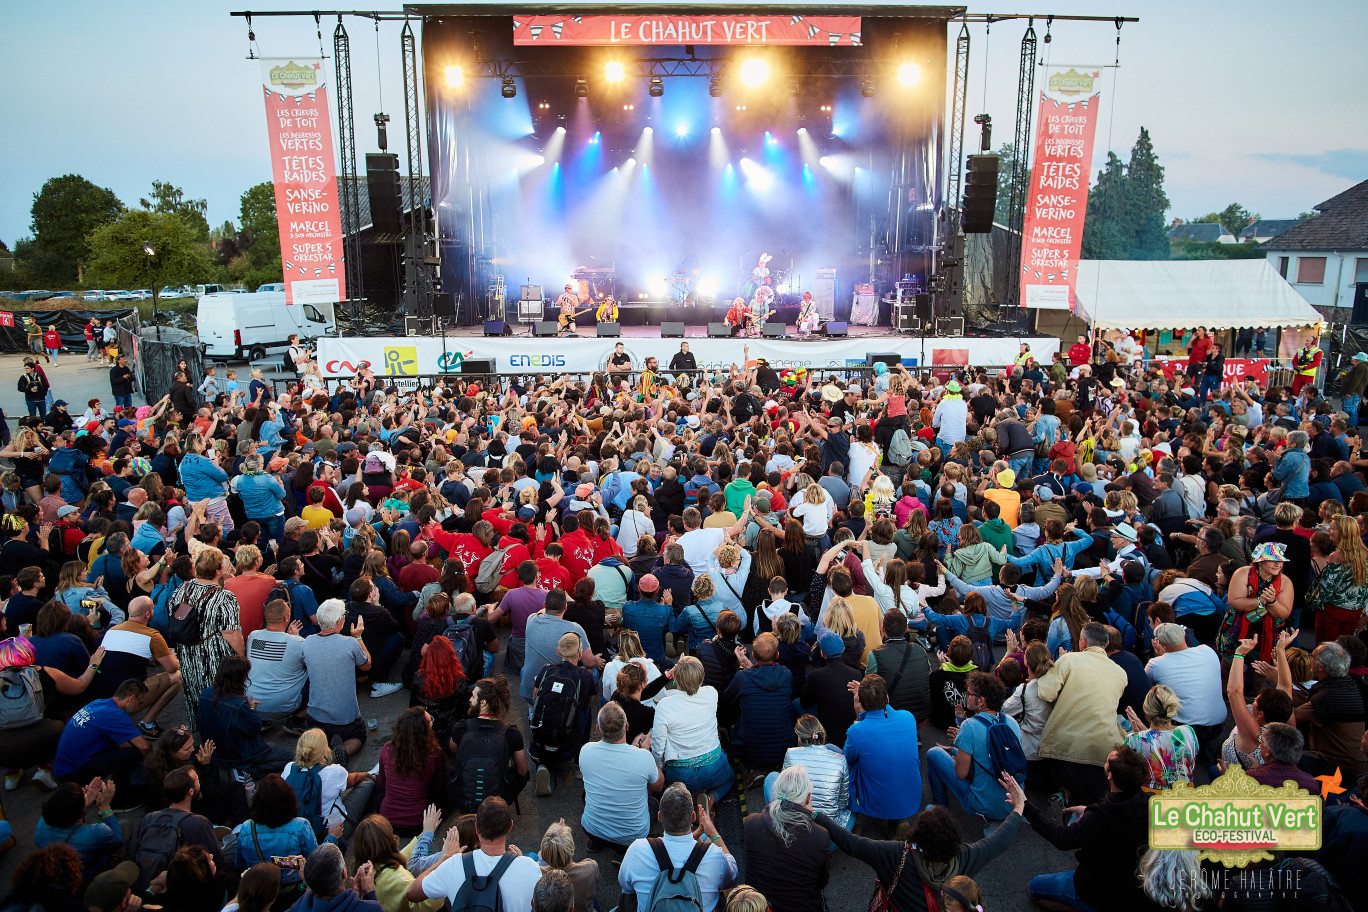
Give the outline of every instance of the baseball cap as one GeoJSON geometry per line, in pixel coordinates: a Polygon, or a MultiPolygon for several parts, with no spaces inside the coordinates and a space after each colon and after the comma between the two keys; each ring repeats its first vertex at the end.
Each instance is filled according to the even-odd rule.
{"type": "Polygon", "coordinates": [[[77,507],[69,505],[65,505],[58,508],[57,515],[59,519],[74,514],[78,514],[81,512],[77,507]]]}
{"type": "Polygon", "coordinates": [[[291,517],[286,519],[283,525],[283,529],[286,534],[308,527],[308,521],[301,517],[291,517]]]}
{"type": "Polygon", "coordinates": [[[532,519],[536,516],[536,508],[529,505],[523,505],[517,512],[517,518],[524,521],[532,519]]]}
{"type": "Polygon", "coordinates": [[[641,577],[638,583],[638,589],[642,592],[655,592],[659,590],[660,586],[658,578],[653,574],[648,573],[641,577]]]}
{"type": "Polygon", "coordinates": [[[818,641],[819,648],[824,656],[828,658],[832,658],[841,655],[844,651],[845,646],[842,638],[831,631],[827,631],[819,636],[818,641]]]}
{"type": "Polygon", "coordinates": [[[582,483],[575,488],[575,497],[578,499],[584,500],[591,496],[593,493],[594,486],[589,483],[582,483]]]}
{"type": "Polygon", "coordinates": [[[359,526],[363,523],[365,516],[364,512],[360,509],[355,507],[345,512],[344,516],[345,522],[350,526],[355,527],[359,526]]]}
{"type": "Polygon", "coordinates": [[[1045,485],[1037,485],[1034,491],[1035,495],[1042,501],[1050,501],[1054,498],[1054,493],[1052,489],[1045,485]]]}
{"type": "Polygon", "coordinates": [[[346,453],[356,451],[358,448],[354,442],[349,441],[345,441],[336,445],[335,450],[339,453],[346,453]]]}
{"type": "Polygon", "coordinates": [[[124,861],[112,869],[100,874],[93,879],[86,891],[84,902],[86,906],[98,909],[104,912],[113,912],[123,904],[140,873],[138,864],[131,861],[124,861]]]}
{"type": "Polygon", "coordinates": [[[69,404],[64,400],[59,400],[54,401],[54,406],[66,407],[69,404]]]}
{"type": "Polygon", "coordinates": [[[1094,493],[1092,485],[1080,482],[1072,485],[1072,492],[1081,496],[1088,496],[1094,493]]]}

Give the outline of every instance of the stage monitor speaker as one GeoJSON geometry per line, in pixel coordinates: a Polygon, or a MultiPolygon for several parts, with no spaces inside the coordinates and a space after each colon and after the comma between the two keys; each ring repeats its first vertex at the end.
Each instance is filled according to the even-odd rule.
{"type": "Polygon", "coordinates": [[[491,358],[467,358],[461,362],[460,368],[460,372],[464,374],[491,374],[495,372],[495,359],[491,358]]]}
{"type": "Polygon", "coordinates": [[[920,332],[922,327],[922,321],[916,314],[914,308],[903,306],[897,309],[895,316],[895,329],[900,332],[920,332]]]}
{"type": "Polygon", "coordinates": [[[786,323],[770,321],[763,324],[762,331],[764,338],[783,338],[786,330],[786,323]]]}
{"type": "Polygon", "coordinates": [[[483,335],[488,337],[493,336],[499,337],[511,334],[510,328],[505,321],[497,320],[491,320],[484,323],[483,335]]]}
{"type": "Polygon", "coordinates": [[[933,299],[931,294],[916,294],[914,300],[916,316],[920,319],[923,324],[930,324],[934,318],[933,307],[933,299]]]}
{"type": "Polygon", "coordinates": [[[621,327],[619,322],[603,322],[597,324],[596,335],[601,338],[617,337],[621,337],[621,327]]]}
{"type": "Polygon", "coordinates": [[[543,301],[543,289],[541,285],[521,285],[521,301],[543,301]]]}
{"type": "Polygon", "coordinates": [[[991,234],[993,221],[996,204],[999,175],[999,156],[995,154],[981,154],[968,156],[968,170],[962,205],[962,229],[965,234],[991,234]]]}
{"type": "Polygon", "coordinates": [[[685,334],[685,326],[684,322],[665,321],[660,324],[661,338],[683,338],[685,334]]]}
{"type": "Polygon", "coordinates": [[[728,338],[731,334],[731,328],[726,322],[709,322],[708,327],[708,337],[713,338],[728,338]]]}
{"type": "Polygon", "coordinates": [[[557,321],[536,321],[534,324],[534,335],[538,337],[553,337],[557,335],[558,329],[558,325],[557,321]]]}
{"type": "Polygon", "coordinates": [[[866,364],[871,367],[877,363],[882,363],[887,365],[891,368],[897,365],[901,364],[901,356],[895,352],[866,353],[866,364]]]}
{"type": "Polygon", "coordinates": [[[432,310],[435,317],[439,319],[451,319],[454,315],[454,301],[452,293],[448,292],[439,292],[432,295],[432,310]]]}
{"type": "Polygon", "coordinates": [[[837,321],[830,321],[825,324],[823,334],[828,337],[848,337],[848,326],[847,322],[837,321]]]}
{"type": "Polygon", "coordinates": [[[963,317],[942,317],[937,319],[936,324],[937,335],[945,337],[963,336],[965,328],[965,321],[963,317]]]}
{"type": "Polygon", "coordinates": [[[382,242],[396,243],[402,231],[402,207],[398,169],[398,156],[394,153],[366,153],[366,178],[369,207],[374,234],[378,236],[385,235],[394,236],[382,242]]]}

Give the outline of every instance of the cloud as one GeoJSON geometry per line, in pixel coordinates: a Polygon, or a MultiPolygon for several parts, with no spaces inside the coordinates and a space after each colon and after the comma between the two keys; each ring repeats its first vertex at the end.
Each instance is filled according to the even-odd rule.
{"type": "Polygon", "coordinates": [[[1291,164],[1314,169],[1333,176],[1357,181],[1368,177],[1368,149],[1346,148],[1315,154],[1253,153],[1254,157],[1278,164],[1291,164]]]}

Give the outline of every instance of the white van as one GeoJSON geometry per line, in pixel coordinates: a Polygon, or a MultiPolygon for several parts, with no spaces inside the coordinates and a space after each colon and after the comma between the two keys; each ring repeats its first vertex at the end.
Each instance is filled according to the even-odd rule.
{"type": "Polygon", "coordinates": [[[284,291],[249,293],[222,292],[206,294],[199,299],[197,315],[198,334],[207,357],[214,358],[256,361],[287,349],[289,335],[297,333],[306,341],[336,332],[333,305],[286,305],[284,291]]]}

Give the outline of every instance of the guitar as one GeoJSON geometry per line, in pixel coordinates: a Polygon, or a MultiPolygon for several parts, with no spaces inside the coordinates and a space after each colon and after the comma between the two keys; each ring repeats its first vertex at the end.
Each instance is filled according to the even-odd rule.
{"type": "Polygon", "coordinates": [[[558,316],[558,331],[569,328],[576,318],[587,313],[595,309],[592,306],[576,312],[562,313],[558,316]]]}
{"type": "Polygon", "coordinates": [[[762,324],[771,316],[776,314],[778,310],[770,309],[764,315],[758,317],[748,312],[746,318],[749,325],[753,327],[757,325],[762,324]]]}

